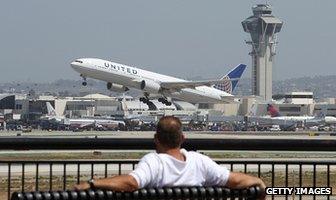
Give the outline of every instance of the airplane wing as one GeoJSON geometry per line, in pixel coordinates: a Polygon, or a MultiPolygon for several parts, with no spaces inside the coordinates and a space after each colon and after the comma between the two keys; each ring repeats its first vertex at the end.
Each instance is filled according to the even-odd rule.
{"type": "Polygon", "coordinates": [[[235,79],[226,80],[228,79],[224,79],[220,80],[214,80],[196,81],[188,81],[170,82],[161,82],[160,85],[162,88],[167,89],[178,90],[186,88],[194,88],[200,86],[211,86],[215,84],[219,84],[234,80],[235,79]]]}

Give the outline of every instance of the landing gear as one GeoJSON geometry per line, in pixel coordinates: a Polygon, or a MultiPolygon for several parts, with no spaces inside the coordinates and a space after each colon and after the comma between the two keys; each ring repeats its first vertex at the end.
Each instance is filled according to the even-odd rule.
{"type": "Polygon", "coordinates": [[[87,85],[86,77],[85,76],[81,74],[80,76],[84,79],[83,80],[82,85],[85,86],[87,85]]]}
{"type": "MultiPolygon", "coordinates": [[[[145,93],[144,96],[144,97],[139,98],[140,101],[148,105],[150,110],[155,110],[156,106],[155,105],[152,101],[149,100],[149,94],[145,93]]],[[[167,97],[162,97],[158,98],[158,101],[166,105],[167,106],[171,106],[172,104],[171,100],[166,98],[167,97]]]]}
{"type": "Polygon", "coordinates": [[[151,110],[156,110],[156,107],[153,102],[149,100],[148,95],[145,94],[145,97],[143,97],[139,98],[140,101],[148,105],[150,111],[151,110]]]}
{"type": "Polygon", "coordinates": [[[165,98],[162,97],[158,98],[158,101],[166,105],[167,106],[171,106],[172,104],[173,103],[169,101],[165,98]]]}
{"type": "Polygon", "coordinates": [[[147,104],[149,103],[147,102],[150,102],[148,98],[144,97],[141,97],[139,100],[144,103],[147,104]]]}
{"type": "Polygon", "coordinates": [[[144,103],[148,105],[150,104],[154,104],[149,100],[149,94],[145,93],[143,98],[142,96],[139,100],[144,103]]]}

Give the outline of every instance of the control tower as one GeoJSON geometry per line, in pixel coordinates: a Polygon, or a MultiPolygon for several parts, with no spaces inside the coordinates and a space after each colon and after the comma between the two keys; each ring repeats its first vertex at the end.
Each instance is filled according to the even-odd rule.
{"type": "Polygon", "coordinates": [[[253,95],[261,96],[264,100],[268,101],[272,99],[272,66],[275,53],[276,41],[276,33],[280,32],[283,22],[279,19],[275,17],[271,14],[272,12],[270,5],[264,4],[259,4],[252,7],[253,15],[244,20],[242,23],[243,28],[245,32],[250,33],[251,37],[251,41],[246,41],[246,43],[251,45],[253,50],[248,54],[252,56],[252,91],[253,95]]]}

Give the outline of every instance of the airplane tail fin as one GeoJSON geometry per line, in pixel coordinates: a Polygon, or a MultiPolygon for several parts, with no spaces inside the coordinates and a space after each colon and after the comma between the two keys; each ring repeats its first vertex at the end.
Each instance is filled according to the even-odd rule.
{"type": "Polygon", "coordinates": [[[249,111],[248,116],[252,117],[257,116],[258,104],[252,104],[252,105],[249,111]]]}
{"type": "Polygon", "coordinates": [[[56,112],[54,108],[53,107],[50,102],[46,102],[48,114],[48,116],[56,116],[56,112]]]}
{"type": "Polygon", "coordinates": [[[223,80],[228,80],[223,83],[213,85],[213,87],[222,91],[232,94],[237,85],[239,80],[243,73],[246,68],[246,65],[244,64],[240,64],[233,69],[227,74],[220,79],[223,80]]]}
{"type": "Polygon", "coordinates": [[[268,104],[267,107],[267,111],[270,113],[271,117],[277,117],[281,116],[279,111],[271,104],[268,104]]]}

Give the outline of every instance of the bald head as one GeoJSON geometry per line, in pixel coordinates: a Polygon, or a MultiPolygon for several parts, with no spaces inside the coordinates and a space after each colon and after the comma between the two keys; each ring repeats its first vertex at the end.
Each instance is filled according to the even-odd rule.
{"type": "Polygon", "coordinates": [[[158,123],[156,132],[156,136],[161,145],[167,148],[179,148],[183,140],[182,129],[182,125],[179,119],[175,117],[171,116],[165,116],[160,119],[158,123]]]}

